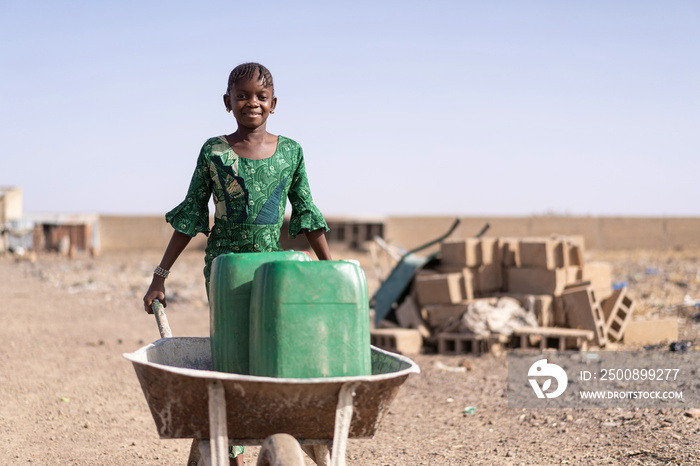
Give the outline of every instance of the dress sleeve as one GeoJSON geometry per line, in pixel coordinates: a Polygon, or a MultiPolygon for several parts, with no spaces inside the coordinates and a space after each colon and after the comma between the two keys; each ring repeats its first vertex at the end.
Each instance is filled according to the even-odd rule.
{"type": "Polygon", "coordinates": [[[192,237],[201,232],[208,235],[209,231],[209,211],[208,206],[212,191],[212,184],[207,161],[207,144],[201,150],[197,162],[196,167],[189,186],[185,200],[176,207],[167,213],[165,217],[166,221],[172,225],[175,230],[192,237]]]}
{"type": "Polygon", "coordinates": [[[296,170],[294,174],[288,195],[292,206],[292,210],[289,228],[289,238],[295,238],[303,228],[312,231],[320,229],[329,230],[326,222],[321,212],[315,205],[312,198],[306,173],[303,154],[299,147],[299,162],[296,170]]]}

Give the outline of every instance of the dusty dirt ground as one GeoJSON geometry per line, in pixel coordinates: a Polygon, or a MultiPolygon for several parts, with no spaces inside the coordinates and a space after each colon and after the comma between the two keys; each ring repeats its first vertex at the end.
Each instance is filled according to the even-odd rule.
{"type": "MultiPolygon", "coordinates": [[[[140,302],[161,255],[157,252],[138,252],[69,259],[53,255],[41,255],[33,262],[0,255],[0,336],[3,347],[0,363],[0,464],[119,465],[184,465],[189,449],[189,440],[160,440],[131,364],[121,356],[160,338],[153,317],[144,313],[140,302]]],[[[406,381],[374,440],[350,440],[347,456],[350,465],[565,464],[700,464],[700,419],[686,416],[683,409],[589,410],[513,410],[506,406],[506,356],[452,357],[421,355],[414,358],[423,371],[406,381]],[[436,363],[455,367],[466,360],[474,366],[470,371],[458,373],[443,370],[436,363]],[[464,414],[465,407],[475,407],[474,414],[464,414]]],[[[587,260],[607,260],[613,264],[615,281],[627,281],[641,314],[679,317],[682,338],[700,347],[700,324],[691,316],[698,310],[691,306],[676,306],[687,296],[700,299],[699,252],[678,251],[665,253],[639,251],[589,254],[587,260]]],[[[208,336],[208,311],[201,272],[202,252],[189,250],[180,258],[167,282],[169,297],[168,316],[175,336],[208,336]]],[[[350,251],[334,251],[335,258],[357,258],[367,272],[370,288],[376,287],[376,278],[368,255],[350,251]]],[[[249,447],[245,464],[255,464],[258,447],[249,447]]]]}

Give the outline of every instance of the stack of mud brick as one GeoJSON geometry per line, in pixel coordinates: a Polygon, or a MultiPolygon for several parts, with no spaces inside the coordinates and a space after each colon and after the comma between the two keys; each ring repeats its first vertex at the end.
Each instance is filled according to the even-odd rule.
{"type": "MultiPolygon", "coordinates": [[[[508,252],[507,260],[503,263],[506,279],[504,290],[515,296],[519,294],[539,296],[557,297],[562,295],[566,286],[581,281],[583,274],[583,261],[582,240],[575,238],[523,238],[518,240],[510,239],[504,239],[504,247],[508,252]]],[[[554,306],[548,305],[538,317],[540,325],[546,326],[556,318],[554,306]]]]}
{"type": "Polygon", "coordinates": [[[587,349],[589,343],[603,348],[608,341],[617,342],[621,339],[634,307],[625,289],[612,292],[611,268],[609,264],[596,262],[584,264],[584,246],[582,237],[569,236],[538,238],[473,238],[444,241],[441,246],[441,260],[436,270],[419,272],[414,281],[414,294],[426,327],[434,334],[439,352],[448,354],[485,352],[504,341],[501,335],[486,337],[443,330],[467,311],[469,305],[477,300],[493,301],[505,296],[517,299],[524,308],[533,310],[537,318],[538,328],[520,328],[510,341],[517,346],[564,349],[587,349]]]}
{"type": "Polygon", "coordinates": [[[492,335],[488,336],[458,333],[455,324],[468,308],[469,304],[479,299],[495,300],[491,296],[503,289],[502,247],[498,238],[472,239],[443,242],[441,246],[441,260],[436,270],[422,271],[415,277],[413,291],[420,310],[420,316],[431,333],[431,340],[437,344],[438,352],[442,354],[478,354],[491,351],[495,351],[507,342],[507,338],[502,335],[492,335]]]}
{"type": "Polygon", "coordinates": [[[601,347],[621,341],[634,309],[634,303],[624,288],[613,291],[611,265],[604,262],[584,263],[584,238],[575,236],[500,238],[489,237],[448,240],[441,244],[439,264],[434,269],[420,271],[414,278],[411,295],[395,310],[400,329],[377,331],[372,334],[373,344],[405,354],[419,352],[423,341],[435,344],[440,354],[481,353],[498,350],[506,344],[522,348],[587,349],[590,345],[601,347]],[[500,334],[485,336],[458,332],[459,321],[470,305],[480,300],[493,304],[502,296],[517,299],[522,307],[534,312],[539,326],[519,328],[509,339],[500,334]]]}
{"type": "Polygon", "coordinates": [[[589,343],[602,348],[609,342],[620,342],[635,306],[624,288],[612,293],[611,264],[599,262],[584,263],[584,250],[583,239],[579,237],[554,237],[549,238],[524,238],[517,240],[504,240],[507,249],[513,251],[504,267],[506,271],[506,294],[525,301],[525,295],[531,302],[534,297],[539,327],[516,329],[514,342],[516,346],[525,347],[553,348],[561,350],[575,348],[586,350],[589,343]]]}
{"type": "Polygon", "coordinates": [[[553,270],[559,269],[556,288],[552,294],[552,307],[548,318],[538,319],[538,324],[543,326],[537,329],[522,329],[516,332],[521,340],[521,347],[526,345],[526,336],[531,343],[539,341],[540,348],[554,347],[560,350],[574,348],[587,349],[589,343],[599,347],[605,347],[609,342],[616,343],[620,342],[634,310],[634,304],[624,288],[612,292],[612,273],[610,264],[602,262],[584,263],[583,254],[584,248],[582,239],[577,237],[557,238],[524,239],[518,242],[518,259],[520,268],[537,264],[542,268],[553,270]],[[543,263],[543,256],[548,258],[543,263]]]}

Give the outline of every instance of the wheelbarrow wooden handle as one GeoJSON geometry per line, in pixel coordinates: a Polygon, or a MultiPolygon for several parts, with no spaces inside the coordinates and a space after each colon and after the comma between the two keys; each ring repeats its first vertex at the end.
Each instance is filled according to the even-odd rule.
{"type": "Polygon", "coordinates": [[[161,337],[162,338],[170,338],[173,336],[169,325],[163,304],[159,300],[155,299],[151,304],[151,308],[155,316],[161,337]]]}
{"type": "Polygon", "coordinates": [[[481,238],[486,232],[490,227],[490,223],[487,222],[484,226],[475,237],[477,238],[481,238]]]}

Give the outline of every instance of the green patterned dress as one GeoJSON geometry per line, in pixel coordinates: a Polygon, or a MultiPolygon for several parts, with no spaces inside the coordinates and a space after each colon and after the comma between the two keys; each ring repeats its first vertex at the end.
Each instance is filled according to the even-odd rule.
{"type": "Polygon", "coordinates": [[[201,149],[185,201],[166,214],[166,220],[179,232],[191,236],[201,232],[209,235],[206,251],[204,274],[208,285],[212,261],[220,254],[232,252],[270,252],[280,250],[279,237],[284,218],[287,197],[291,201],[292,211],[289,228],[289,236],[294,239],[302,229],[315,230],[328,228],[323,216],[313,202],[308,183],[301,146],[291,139],[279,135],[277,150],[271,157],[257,160],[240,157],[232,149],[224,135],[207,140],[201,149]],[[213,194],[215,208],[215,221],[210,233],[208,203],[213,194]]]}
{"type": "MultiPolygon", "coordinates": [[[[301,146],[289,138],[279,136],[276,152],[269,158],[257,160],[240,157],[232,149],[224,135],[207,140],[201,149],[185,200],[166,215],[166,220],[178,231],[192,237],[201,232],[209,235],[206,248],[204,273],[208,292],[211,267],[213,259],[221,254],[233,252],[270,252],[280,250],[279,237],[284,218],[287,197],[291,200],[292,210],[288,235],[294,239],[302,229],[315,230],[328,228],[323,216],[313,202],[308,183],[301,146]],[[215,220],[213,228],[209,230],[209,200],[213,194],[215,208],[215,220]]],[[[229,451],[232,458],[244,452],[243,446],[232,446],[229,451]]]]}

